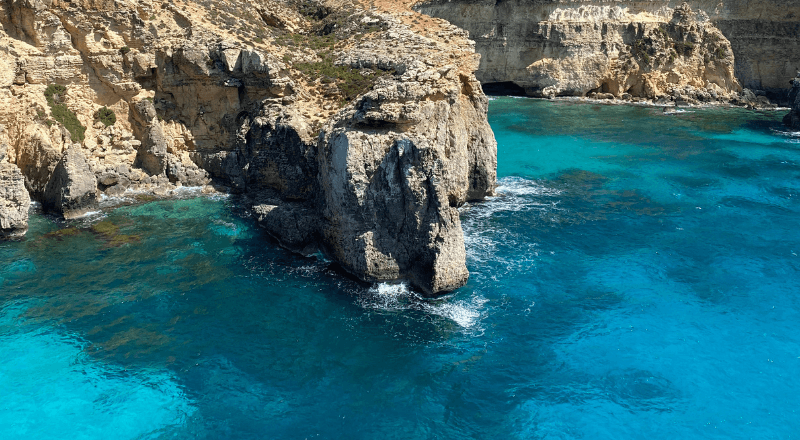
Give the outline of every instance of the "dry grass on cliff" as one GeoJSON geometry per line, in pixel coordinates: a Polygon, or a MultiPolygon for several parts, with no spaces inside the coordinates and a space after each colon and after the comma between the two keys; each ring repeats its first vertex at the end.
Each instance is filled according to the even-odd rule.
{"type": "Polygon", "coordinates": [[[412,9],[415,4],[419,3],[419,0],[356,0],[359,5],[366,9],[374,9],[381,13],[388,13],[396,16],[413,31],[423,34],[435,34],[445,29],[441,26],[447,23],[445,20],[433,17],[417,12],[412,9]]]}

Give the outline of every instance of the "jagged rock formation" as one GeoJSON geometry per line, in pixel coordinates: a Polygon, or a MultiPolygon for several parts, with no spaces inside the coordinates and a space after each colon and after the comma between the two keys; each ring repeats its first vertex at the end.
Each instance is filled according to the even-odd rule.
{"type": "Polygon", "coordinates": [[[480,62],[466,33],[444,22],[410,11],[408,1],[392,2],[379,0],[368,5],[346,0],[295,0],[246,2],[237,0],[158,2],[147,0],[83,1],[9,0],[0,4],[0,121],[8,127],[7,159],[21,169],[27,190],[47,208],[71,217],[91,208],[99,191],[114,196],[131,189],[164,193],[180,185],[201,186],[213,181],[252,198],[254,214],[267,231],[288,248],[308,254],[320,248],[349,271],[365,280],[409,279],[428,295],[455,288],[466,282],[465,251],[457,206],[493,193],[497,148],[486,118],[487,100],[473,74],[480,62]],[[98,117],[103,106],[115,113],[115,122],[98,117]]]}
{"type": "Polygon", "coordinates": [[[797,130],[800,130],[800,71],[794,79],[790,81],[791,87],[788,97],[788,101],[791,109],[789,113],[784,117],[783,122],[787,127],[797,130]]]}
{"type": "Polygon", "coordinates": [[[797,25],[800,14],[800,2],[792,0],[758,2],[730,1],[723,2],[666,0],[642,2],[629,0],[608,3],[589,0],[570,1],[514,0],[499,2],[484,0],[427,0],[417,6],[420,11],[443,18],[469,31],[483,57],[477,76],[482,83],[514,82],[532,96],[585,95],[591,92],[610,93],[619,99],[625,94],[653,99],[669,96],[672,100],[734,101],[746,104],[759,102],[737,94],[744,87],[785,95],[785,78],[794,72],[800,59],[800,31],[797,25]]]}
{"type": "Polygon", "coordinates": [[[24,235],[28,228],[28,211],[31,203],[29,195],[24,186],[24,178],[20,170],[15,165],[2,161],[2,154],[0,154],[0,238],[18,237],[24,235]]]}

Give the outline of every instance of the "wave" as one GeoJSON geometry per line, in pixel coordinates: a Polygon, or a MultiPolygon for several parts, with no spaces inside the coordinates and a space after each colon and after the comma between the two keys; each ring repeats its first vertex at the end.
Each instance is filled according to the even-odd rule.
{"type": "Polygon", "coordinates": [[[506,177],[499,180],[496,195],[483,202],[465,207],[461,211],[461,219],[464,236],[468,265],[474,277],[496,279],[500,273],[530,268],[538,260],[540,253],[539,245],[526,234],[530,229],[526,224],[538,221],[562,210],[560,206],[561,191],[544,185],[539,181],[516,177],[506,177]],[[516,214],[509,217],[509,213],[516,214]]]}
{"type": "Polygon", "coordinates": [[[479,322],[482,315],[481,311],[484,305],[488,300],[480,296],[475,296],[468,300],[456,300],[452,298],[446,298],[433,300],[425,298],[410,289],[406,283],[378,283],[359,295],[358,302],[362,307],[386,311],[394,311],[415,310],[449,319],[463,328],[468,329],[474,328],[479,322]]]}

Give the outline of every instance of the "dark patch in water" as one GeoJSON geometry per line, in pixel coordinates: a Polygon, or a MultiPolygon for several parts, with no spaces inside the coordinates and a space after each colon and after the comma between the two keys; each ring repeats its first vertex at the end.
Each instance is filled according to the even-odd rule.
{"type": "Polygon", "coordinates": [[[686,175],[666,175],[665,178],[680,185],[684,187],[695,189],[699,189],[705,187],[715,186],[719,183],[718,180],[704,177],[697,177],[686,175]]]}
{"type": "Polygon", "coordinates": [[[759,174],[753,167],[748,165],[728,164],[723,164],[719,169],[722,173],[732,177],[743,179],[747,179],[755,177],[759,174]]]}
{"type": "Polygon", "coordinates": [[[641,370],[626,370],[619,372],[613,372],[603,377],[595,386],[606,390],[610,399],[621,406],[630,409],[649,410],[663,412],[669,412],[676,408],[681,397],[681,393],[668,379],[652,372],[641,370]]]}
{"type": "Polygon", "coordinates": [[[758,201],[742,197],[730,196],[722,198],[719,202],[720,205],[730,207],[739,208],[745,210],[749,210],[761,212],[769,212],[777,214],[790,214],[792,211],[784,207],[758,201]]]}

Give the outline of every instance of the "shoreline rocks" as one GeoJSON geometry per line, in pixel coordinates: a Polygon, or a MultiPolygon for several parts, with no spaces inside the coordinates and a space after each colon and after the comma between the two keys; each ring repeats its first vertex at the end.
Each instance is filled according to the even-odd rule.
{"type": "Polygon", "coordinates": [[[25,187],[23,173],[13,164],[0,160],[0,238],[17,238],[23,236],[27,232],[28,226],[28,219],[31,202],[28,192],[25,187]]]}
{"type": "Polygon", "coordinates": [[[66,219],[78,217],[97,207],[97,180],[80,149],[72,146],[62,157],[57,164],[44,190],[42,204],[44,209],[61,215],[66,219]]]}

